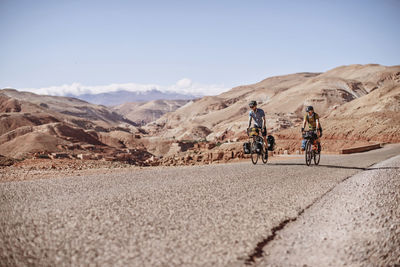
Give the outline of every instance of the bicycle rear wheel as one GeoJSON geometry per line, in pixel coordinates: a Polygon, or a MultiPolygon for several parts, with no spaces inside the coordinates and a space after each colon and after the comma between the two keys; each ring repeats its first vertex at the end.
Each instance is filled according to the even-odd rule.
{"type": "Polygon", "coordinates": [[[319,151],[313,151],[314,157],[314,161],[315,165],[318,165],[320,161],[321,153],[321,151],[317,152],[319,151]]]}
{"type": "Polygon", "coordinates": [[[309,166],[310,166],[312,160],[313,154],[311,141],[310,143],[309,139],[306,143],[305,150],[305,157],[306,165],[309,166]]]}
{"type": "Polygon", "coordinates": [[[262,157],[262,161],[265,165],[268,161],[268,150],[265,149],[265,147],[263,147],[262,152],[260,155],[261,159],[262,157]]]}

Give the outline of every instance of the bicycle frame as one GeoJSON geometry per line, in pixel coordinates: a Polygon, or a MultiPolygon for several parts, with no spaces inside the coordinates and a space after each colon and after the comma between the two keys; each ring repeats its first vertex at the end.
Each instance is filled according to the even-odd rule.
{"type": "Polygon", "coordinates": [[[266,164],[268,159],[268,156],[265,156],[265,153],[269,153],[265,150],[265,145],[264,140],[261,136],[257,135],[252,135],[254,136],[249,136],[251,156],[252,163],[255,164],[257,163],[259,157],[261,157],[264,164],[266,164]],[[258,144],[261,144],[261,148],[259,148],[258,144]]]}
{"type": "Polygon", "coordinates": [[[318,148],[318,137],[316,131],[307,131],[304,135],[303,133],[303,138],[307,140],[306,142],[305,149],[305,157],[306,165],[309,167],[313,158],[314,160],[315,165],[318,165],[320,160],[320,152],[318,148]]]}

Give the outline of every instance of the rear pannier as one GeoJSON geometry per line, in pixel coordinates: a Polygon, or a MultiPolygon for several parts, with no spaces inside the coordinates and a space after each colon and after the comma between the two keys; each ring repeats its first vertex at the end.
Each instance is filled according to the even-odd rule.
{"type": "Polygon", "coordinates": [[[244,154],[250,154],[251,150],[250,152],[250,142],[246,142],[243,144],[243,148],[244,154]]]}
{"type": "Polygon", "coordinates": [[[268,145],[268,149],[269,151],[273,151],[275,148],[276,142],[275,144],[275,139],[272,135],[268,135],[267,139],[268,145]]]}

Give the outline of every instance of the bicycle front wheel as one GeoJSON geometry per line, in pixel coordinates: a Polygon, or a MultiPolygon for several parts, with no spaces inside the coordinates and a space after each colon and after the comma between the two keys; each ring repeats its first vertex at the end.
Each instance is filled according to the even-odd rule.
{"type": "Polygon", "coordinates": [[[310,166],[313,156],[312,145],[310,141],[307,141],[305,149],[305,157],[306,165],[309,166],[310,166]]]}
{"type": "Polygon", "coordinates": [[[256,142],[253,142],[251,146],[251,160],[253,164],[257,164],[259,153],[258,155],[256,148],[257,150],[257,146],[256,142]]]}
{"type": "Polygon", "coordinates": [[[320,161],[321,153],[320,151],[313,151],[314,157],[314,161],[315,165],[318,165],[320,161]]]}
{"type": "Polygon", "coordinates": [[[265,165],[268,161],[268,151],[264,149],[266,148],[264,147],[263,146],[263,150],[260,156],[261,156],[262,160],[262,161],[265,165]]]}

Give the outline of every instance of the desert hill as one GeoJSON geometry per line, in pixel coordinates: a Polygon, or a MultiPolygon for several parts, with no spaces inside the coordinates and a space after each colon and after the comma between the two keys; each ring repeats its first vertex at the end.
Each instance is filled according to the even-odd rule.
{"type": "Polygon", "coordinates": [[[397,72],[391,73],[382,77],[378,82],[378,86],[367,95],[345,104],[332,111],[327,117],[326,130],[330,133],[332,137],[360,139],[369,140],[373,140],[385,142],[400,142],[400,66],[397,72]],[[335,129],[342,129],[339,133],[335,129]]]}
{"type": "Polygon", "coordinates": [[[130,102],[119,105],[111,108],[116,112],[123,115],[130,120],[140,125],[144,125],[148,123],[156,120],[166,113],[168,112],[172,112],[189,102],[189,100],[155,100],[147,102],[130,102]]]}
{"type": "Polygon", "coordinates": [[[111,157],[111,160],[117,156],[122,159],[141,162],[151,156],[144,149],[140,141],[140,135],[144,132],[135,123],[106,107],[94,105],[77,99],[64,97],[44,96],[8,89],[0,90],[0,154],[8,157],[19,158],[31,157],[38,153],[45,157],[53,153],[59,153],[61,157],[76,157],[80,155],[86,158],[94,158],[111,157]],[[134,149],[136,153],[125,153],[129,149],[134,149]],[[142,155],[138,155],[139,151],[143,151],[142,155]],[[133,154],[137,155],[132,159],[133,154]]]}
{"type": "Polygon", "coordinates": [[[299,129],[305,106],[313,105],[316,111],[322,118],[325,136],[332,139],[336,138],[352,140],[359,138],[369,141],[377,141],[400,142],[400,128],[398,110],[400,106],[399,100],[400,94],[400,66],[393,66],[389,67],[375,64],[357,65],[342,66],[323,73],[300,73],[282,76],[272,77],[255,84],[237,87],[217,96],[205,97],[191,102],[171,113],[166,114],[156,121],[145,126],[145,129],[153,135],[166,139],[188,140],[233,141],[245,138],[245,132],[248,122],[248,104],[250,100],[256,100],[267,115],[267,124],[269,132],[275,132],[283,139],[300,138],[299,129]]]}
{"type": "MultiPolygon", "coordinates": [[[[337,139],[362,140],[370,141],[395,142],[400,142],[400,66],[386,67],[375,65],[364,67],[358,65],[356,66],[341,67],[326,73],[331,76],[340,74],[349,78],[363,80],[358,85],[360,89],[364,89],[367,93],[358,97],[354,97],[353,100],[339,106],[335,106],[323,117],[324,129],[326,138],[337,139]]],[[[294,137],[289,135],[290,129],[283,133],[285,137],[294,137]]]]}
{"type": "Polygon", "coordinates": [[[115,126],[122,123],[126,123],[135,126],[133,122],[128,120],[121,115],[104,106],[95,105],[76,98],[66,97],[39,95],[28,92],[22,92],[12,89],[4,89],[0,91],[0,95],[6,96],[16,101],[22,101],[27,106],[31,106],[32,110],[27,108],[24,110],[25,112],[42,111],[47,109],[51,112],[55,112],[66,115],[70,115],[75,120],[81,118],[85,120],[90,121],[98,125],[107,127],[111,125],[115,126]],[[42,107],[39,110],[37,106],[42,107]]]}

